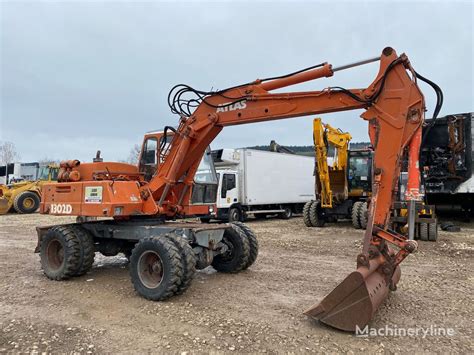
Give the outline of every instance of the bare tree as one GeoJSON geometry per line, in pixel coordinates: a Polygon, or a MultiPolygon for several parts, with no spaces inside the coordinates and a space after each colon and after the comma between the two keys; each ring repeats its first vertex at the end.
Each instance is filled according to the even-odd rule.
{"type": "Polygon", "coordinates": [[[14,143],[6,141],[0,144],[0,165],[6,165],[15,162],[15,161],[20,159],[20,156],[16,150],[14,143]]]}
{"type": "Polygon", "coordinates": [[[131,150],[127,161],[130,164],[134,164],[134,165],[138,164],[140,154],[141,150],[141,146],[139,144],[135,144],[131,150]]]}
{"type": "Polygon", "coordinates": [[[40,166],[55,165],[59,165],[60,161],[58,160],[52,159],[48,157],[44,157],[44,158],[39,160],[38,162],[40,166]]]}

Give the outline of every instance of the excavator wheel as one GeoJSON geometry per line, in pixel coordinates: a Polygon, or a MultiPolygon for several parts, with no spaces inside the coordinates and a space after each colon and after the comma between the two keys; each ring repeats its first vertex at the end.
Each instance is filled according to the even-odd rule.
{"type": "Polygon", "coordinates": [[[361,202],[357,211],[358,215],[358,217],[361,228],[365,230],[367,228],[368,218],[368,209],[367,202],[361,202]]]}
{"type": "Polygon", "coordinates": [[[362,229],[359,217],[358,211],[362,202],[361,201],[357,201],[353,204],[351,214],[352,224],[355,229],[362,229]]]}
{"type": "Polygon", "coordinates": [[[181,254],[182,265],[183,273],[181,281],[175,294],[179,295],[184,293],[188,289],[191,284],[196,272],[196,256],[191,246],[187,240],[183,237],[179,235],[173,234],[171,235],[166,235],[165,237],[172,241],[181,254]]]}
{"type": "Polygon", "coordinates": [[[303,218],[304,224],[308,227],[313,227],[310,217],[310,213],[311,205],[316,201],[309,201],[304,205],[303,212],[303,218]]]}
{"type": "Polygon", "coordinates": [[[16,212],[22,214],[27,214],[35,212],[39,208],[40,204],[40,198],[37,193],[30,191],[24,191],[16,196],[13,203],[13,206],[16,212]]]}
{"type": "Polygon", "coordinates": [[[420,240],[424,241],[428,241],[429,239],[429,232],[428,223],[419,223],[419,232],[420,240]]]}
{"type": "Polygon", "coordinates": [[[245,234],[247,236],[249,243],[250,252],[248,260],[244,268],[245,269],[246,269],[252,265],[256,260],[258,255],[258,241],[252,229],[243,223],[241,222],[233,222],[233,224],[240,228],[245,234]]]}
{"type": "Polygon", "coordinates": [[[437,240],[438,234],[438,229],[437,222],[433,222],[428,224],[428,240],[431,241],[435,242],[437,240]]]}
{"type": "Polygon", "coordinates": [[[81,265],[81,242],[73,229],[69,226],[57,226],[48,230],[48,231],[41,241],[40,248],[40,255],[41,263],[44,273],[49,279],[56,280],[63,280],[76,275],[81,265]]]}
{"type": "Polygon", "coordinates": [[[312,226],[317,227],[323,227],[325,223],[325,221],[321,214],[321,210],[320,203],[319,201],[315,201],[312,204],[310,208],[309,215],[312,226]]]}
{"type": "Polygon", "coordinates": [[[242,229],[232,223],[230,228],[225,230],[222,242],[227,246],[227,250],[223,253],[215,256],[211,264],[217,271],[227,273],[236,273],[246,268],[248,264],[250,256],[250,243],[248,238],[242,229]]]}
{"type": "Polygon", "coordinates": [[[183,263],[181,254],[173,241],[166,237],[162,236],[144,238],[138,242],[132,252],[129,266],[131,279],[135,290],[144,298],[155,301],[159,301],[167,299],[174,295],[178,290],[183,278],[183,263]]]}
{"type": "Polygon", "coordinates": [[[74,276],[80,276],[86,274],[92,267],[94,261],[95,255],[95,248],[93,238],[91,234],[85,229],[77,225],[71,227],[78,238],[80,245],[80,260],[79,267],[77,271],[74,276]]]}

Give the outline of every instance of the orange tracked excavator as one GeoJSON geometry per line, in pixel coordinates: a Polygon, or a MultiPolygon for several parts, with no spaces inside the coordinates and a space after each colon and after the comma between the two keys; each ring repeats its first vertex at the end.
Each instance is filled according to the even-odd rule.
{"type": "MultiPolygon", "coordinates": [[[[242,223],[215,225],[205,225],[174,221],[178,217],[211,213],[214,205],[205,196],[212,194],[212,167],[200,170],[200,162],[208,146],[224,127],[229,126],[348,110],[365,109],[361,117],[368,122],[370,139],[374,148],[373,191],[362,251],[357,258],[357,269],[319,303],[304,313],[334,328],[350,331],[366,325],[390,291],[395,289],[401,274],[399,264],[418,247],[416,242],[387,228],[393,196],[403,154],[410,154],[408,195],[413,199],[419,199],[419,179],[418,160],[421,130],[424,120],[425,100],[417,84],[417,78],[428,82],[441,94],[438,86],[416,73],[405,54],[398,56],[394,49],[387,47],[379,57],[335,68],[326,62],[285,76],[259,80],[218,91],[207,92],[196,90],[186,85],[177,85],[169,92],[168,101],[173,113],[180,115],[179,125],[176,129],[168,127],[160,134],[149,133],[145,138],[139,166],[102,161],[99,157],[92,163],[81,164],[77,161],[63,162],[58,182],[45,185],[41,203],[41,214],[112,218],[65,225],[38,227],[38,247],[44,272],[50,278],[58,280],[84,273],[91,265],[91,254],[95,249],[106,255],[113,255],[121,251],[130,256],[130,273],[134,287],[140,295],[153,300],[161,300],[184,291],[191,281],[194,269],[213,265],[218,271],[237,272],[250,266],[257,258],[258,244],[252,231],[242,223]],[[333,86],[320,91],[277,93],[271,91],[323,77],[331,77],[338,71],[377,61],[381,64],[375,80],[366,88],[353,90],[333,86]],[[203,180],[211,184],[202,188],[203,180]]],[[[442,102],[439,98],[435,116],[442,102]]]]}

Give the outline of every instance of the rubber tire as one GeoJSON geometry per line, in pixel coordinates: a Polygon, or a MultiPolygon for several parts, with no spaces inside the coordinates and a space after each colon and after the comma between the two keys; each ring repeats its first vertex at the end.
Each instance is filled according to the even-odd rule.
{"type": "Polygon", "coordinates": [[[95,248],[93,238],[91,234],[86,230],[80,226],[75,225],[71,227],[78,238],[80,242],[80,260],[79,267],[77,271],[74,276],[81,276],[87,273],[91,269],[94,262],[95,254],[95,248]]]}
{"type": "Polygon", "coordinates": [[[50,280],[64,280],[76,275],[80,267],[81,253],[81,247],[79,239],[70,226],[55,226],[48,230],[46,234],[42,239],[40,245],[40,255],[41,265],[44,273],[50,280]],[[56,269],[52,269],[48,259],[47,250],[49,243],[54,240],[60,243],[64,252],[63,260],[60,266],[56,269]]]}
{"type": "Polygon", "coordinates": [[[224,254],[220,254],[215,256],[211,264],[217,271],[225,273],[236,273],[246,268],[250,257],[250,244],[247,236],[242,229],[233,224],[230,224],[230,228],[227,228],[224,233],[223,240],[226,244],[231,244],[232,250],[228,251],[224,254]]]}
{"type": "Polygon", "coordinates": [[[24,191],[16,196],[13,203],[13,206],[16,212],[20,214],[27,214],[34,213],[40,206],[40,198],[37,193],[30,191],[24,191]],[[24,208],[23,204],[26,198],[31,198],[34,202],[33,206],[29,208],[24,208]]]}
{"type": "Polygon", "coordinates": [[[230,223],[233,222],[242,221],[242,211],[238,208],[234,207],[229,210],[229,212],[228,219],[230,223]]]}
{"type": "Polygon", "coordinates": [[[183,274],[181,255],[178,249],[172,241],[165,237],[157,236],[159,237],[149,237],[142,239],[137,243],[132,251],[129,268],[132,283],[138,294],[147,299],[155,301],[160,301],[168,299],[176,293],[182,280],[183,274]],[[148,251],[154,251],[159,255],[163,268],[163,276],[162,280],[158,286],[154,288],[148,288],[142,283],[138,274],[138,263],[141,255],[148,251]]]}
{"type": "Polygon", "coordinates": [[[211,218],[203,217],[200,218],[201,223],[210,223],[211,218]]]}
{"type": "Polygon", "coordinates": [[[325,223],[325,220],[319,216],[320,209],[320,205],[319,201],[314,201],[310,208],[309,216],[312,226],[317,227],[323,227],[325,223]]]}
{"type": "Polygon", "coordinates": [[[428,231],[428,223],[419,223],[419,232],[420,240],[424,241],[428,241],[429,236],[428,231]]]}
{"type": "Polygon", "coordinates": [[[305,204],[303,208],[303,220],[306,227],[313,227],[312,222],[311,224],[310,211],[311,207],[314,201],[310,201],[306,203],[305,204]]]}
{"type": "Polygon", "coordinates": [[[435,242],[437,240],[438,234],[438,227],[437,222],[433,222],[428,224],[428,240],[431,241],[435,242]]]}
{"type": "Polygon", "coordinates": [[[184,237],[174,234],[164,236],[171,240],[179,251],[181,256],[183,273],[180,283],[176,292],[174,293],[177,295],[183,294],[187,290],[191,284],[196,272],[196,256],[191,246],[188,241],[184,237]]]}
{"type": "Polygon", "coordinates": [[[368,206],[367,202],[361,202],[357,211],[358,215],[359,222],[361,227],[361,229],[365,230],[367,228],[368,218],[368,214],[367,216],[368,210],[368,206]]]}
{"type": "Polygon", "coordinates": [[[353,204],[351,214],[352,224],[355,229],[360,229],[362,228],[359,217],[358,211],[362,202],[361,201],[357,201],[353,204]]]}
{"type": "Polygon", "coordinates": [[[279,218],[282,219],[286,220],[291,219],[292,215],[293,215],[293,211],[292,211],[291,207],[286,207],[284,208],[285,212],[281,213],[278,214],[279,218]]]}
{"type": "Polygon", "coordinates": [[[258,241],[256,236],[252,229],[243,223],[241,222],[233,222],[232,224],[236,225],[238,227],[244,232],[247,237],[248,238],[250,251],[249,252],[249,256],[248,260],[243,269],[246,269],[252,265],[256,260],[258,256],[258,252],[259,248],[258,241]]]}

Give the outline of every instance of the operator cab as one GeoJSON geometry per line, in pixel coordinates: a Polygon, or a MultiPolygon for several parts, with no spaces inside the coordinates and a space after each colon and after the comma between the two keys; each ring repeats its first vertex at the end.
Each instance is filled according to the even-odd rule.
{"type": "MultiPolygon", "coordinates": [[[[169,152],[171,142],[175,133],[171,131],[166,133],[166,141],[164,141],[164,131],[149,132],[145,135],[139,159],[139,171],[143,176],[145,181],[150,181],[160,168],[169,152]]],[[[194,184],[191,197],[191,204],[195,205],[204,204],[215,204],[217,195],[218,182],[212,157],[210,148],[208,146],[197,169],[194,179],[194,184]]]]}
{"type": "Polygon", "coordinates": [[[155,174],[158,169],[161,162],[160,158],[167,150],[171,141],[172,137],[169,133],[166,137],[166,142],[162,145],[162,141],[164,134],[163,132],[152,132],[145,135],[139,159],[139,173],[143,175],[145,181],[150,181],[155,174]]]}
{"type": "Polygon", "coordinates": [[[364,149],[360,150],[348,150],[348,180],[349,196],[368,196],[371,190],[372,176],[372,159],[373,151],[369,149],[364,149]]]}
{"type": "Polygon", "coordinates": [[[196,172],[194,179],[194,185],[191,200],[191,204],[213,204],[216,202],[218,185],[218,180],[215,169],[211,153],[210,147],[207,147],[202,159],[196,172]]]}
{"type": "Polygon", "coordinates": [[[57,181],[58,177],[59,167],[57,166],[52,165],[48,165],[46,166],[40,166],[39,169],[38,176],[37,180],[44,181],[57,181]]]}

